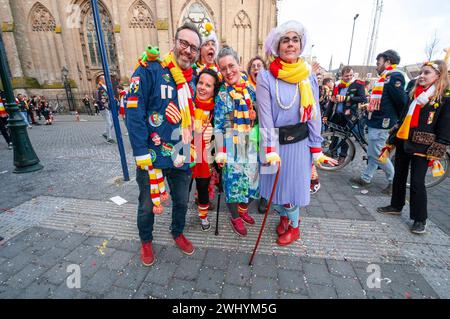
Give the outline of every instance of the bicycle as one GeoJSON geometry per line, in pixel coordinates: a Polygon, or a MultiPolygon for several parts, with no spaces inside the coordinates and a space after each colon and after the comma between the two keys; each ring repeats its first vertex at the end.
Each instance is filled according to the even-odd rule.
{"type": "MultiPolygon", "coordinates": [[[[359,112],[350,116],[345,126],[341,126],[331,122],[326,123],[332,130],[322,134],[323,140],[322,145],[322,149],[325,155],[333,158],[337,158],[340,150],[345,143],[348,148],[347,155],[344,160],[339,162],[339,164],[333,167],[324,165],[319,165],[318,168],[325,171],[337,171],[346,167],[349,163],[353,161],[356,155],[356,146],[352,139],[353,138],[361,147],[366,155],[368,143],[366,137],[366,128],[359,124],[364,117],[364,112],[359,112]]],[[[429,188],[433,187],[443,182],[450,174],[450,151],[447,151],[447,154],[440,161],[443,167],[445,173],[441,176],[437,177],[432,176],[431,168],[428,169],[425,180],[425,186],[429,188]]],[[[391,155],[391,160],[395,161],[395,148],[391,155]]],[[[410,186],[410,174],[409,173],[407,185],[409,189],[410,186]]],[[[367,161],[368,157],[363,155],[363,160],[367,161]]]]}

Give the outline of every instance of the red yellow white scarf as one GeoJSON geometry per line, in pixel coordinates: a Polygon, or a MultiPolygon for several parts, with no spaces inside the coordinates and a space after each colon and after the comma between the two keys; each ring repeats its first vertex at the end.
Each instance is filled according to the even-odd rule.
{"type": "Polygon", "coordinates": [[[191,119],[194,115],[194,107],[192,99],[193,93],[190,88],[189,83],[192,79],[193,71],[191,67],[188,71],[183,71],[178,65],[176,61],[174,53],[170,52],[163,60],[160,64],[164,67],[167,67],[170,71],[177,85],[178,97],[178,105],[182,116],[181,123],[182,135],[183,143],[186,144],[190,143],[192,138],[192,119],[191,119]]]}
{"type": "Polygon", "coordinates": [[[336,97],[342,89],[347,88],[354,82],[346,82],[342,80],[340,80],[338,85],[336,85],[333,91],[333,96],[336,97]]]}
{"type": "Polygon", "coordinates": [[[287,63],[278,58],[276,58],[270,65],[270,70],[273,76],[276,78],[292,84],[298,84],[301,96],[300,119],[303,124],[316,116],[316,105],[310,81],[309,82],[310,68],[306,62],[301,58],[295,63],[287,63]]]}
{"type": "Polygon", "coordinates": [[[426,105],[430,101],[430,97],[434,94],[436,89],[435,85],[433,85],[425,90],[423,86],[418,86],[414,94],[415,99],[410,105],[406,116],[400,128],[397,133],[397,136],[399,139],[408,140],[410,131],[410,129],[418,127],[419,123],[419,117],[421,108],[426,105]]]}
{"type": "Polygon", "coordinates": [[[371,94],[370,101],[368,109],[369,112],[380,110],[381,100],[383,94],[385,81],[389,73],[393,70],[397,68],[397,65],[391,65],[386,68],[383,72],[378,80],[375,84],[371,94]]]}

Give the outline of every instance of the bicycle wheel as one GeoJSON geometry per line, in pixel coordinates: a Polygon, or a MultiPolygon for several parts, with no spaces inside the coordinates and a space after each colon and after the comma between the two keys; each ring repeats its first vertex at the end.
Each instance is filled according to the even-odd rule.
{"type": "MultiPolygon", "coordinates": [[[[441,176],[435,178],[432,174],[432,169],[433,168],[429,167],[425,177],[425,184],[426,188],[430,188],[435,186],[439,184],[445,180],[450,174],[449,172],[450,160],[450,159],[447,153],[440,161],[443,167],[445,173],[441,176]]],[[[410,175],[412,174],[408,174],[408,176],[407,187],[410,188],[410,175]]]]}
{"type": "Polygon", "coordinates": [[[330,166],[326,164],[322,164],[318,165],[319,169],[327,171],[335,171],[343,168],[350,163],[354,156],[355,152],[355,146],[353,142],[342,133],[338,132],[327,132],[322,135],[323,139],[322,146],[323,153],[327,156],[340,161],[337,166],[330,166]],[[343,145],[346,145],[348,149],[347,151],[347,155],[344,160],[339,160],[339,153],[343,145]]]}

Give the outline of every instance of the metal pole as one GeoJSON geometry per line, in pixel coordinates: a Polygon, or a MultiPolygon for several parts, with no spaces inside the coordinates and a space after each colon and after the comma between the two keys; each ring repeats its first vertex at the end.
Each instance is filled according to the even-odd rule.
{"type": "Polygon", "coordinates": [[[105,80],[107,87],[107,91],[109,102],[109,107],[112,114],[113,121],[120,155],[122,168],[125,182],[130,180],[126,161],[126,157],[124,148],[118,116],[117,107],[115,103],[113,88],[111,80],[109,68],[106,52],[102,28],[100,15],[98,7],[98,0],[91,0],[92,11],[93,13],[96,33],[100,50],[105,80]]]}
{"type": "Polygon", "coordinates": [[[2,38],[2,33],[0,29],[0,73],[6,100],[5,108],[9,115],[8,120],[8,126],[11,132],[11,139],[13,144],[14,154],[14,164],[16,167],[13,173],[27,173],[37,171],[43,168],[33,148],[28,136],[27,127],[22,117],[19,113],[19,109],[16,103],[12,86],[7,57],[2,38]]]}
{"type": "Polygon", "coordinates": [[[351,39],[351,41],[349,53],[348,61],[347,65],[350,65],[350,61],[352,46],[354,34],[354,32],[356,20],[359,16],[359,14],[356,14],[354,18],[352,34],[351,39]]]}

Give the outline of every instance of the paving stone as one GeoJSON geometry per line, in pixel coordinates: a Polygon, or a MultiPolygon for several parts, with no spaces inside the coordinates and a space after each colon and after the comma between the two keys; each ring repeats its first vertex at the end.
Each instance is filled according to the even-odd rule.
{"type": "Polygon", "coordinates": [[[18,295],[17,299],[45,299],[53,295],[55,290],[56,290],[58,286],[47,283],[45,283],[33,282],[32,284],[25,289],[24,290],[23,294],[18,295]]]}
{"type": "Polygon", "coordinates": [[[307,294],[307,290],[305,284],[302,271],[300,271],[279,269],[278,271],[279,285],[280,289],[287,292],[294,293],[299,293],[305,295],[307,294]]]}
{"type": "Polygon", "coordinates": [[[251,270],[249,266],[243,265],[234,264],[230,264],[226,272],[225,282],[232,285],[243,286],[249,286],[251,283],[251,270]]]}
{"type": "Polygon", "coordinates": [[[117,281],[114,282],[114,285],[128,290],[137,290],[140,286],[149,272],[149,268],[139,265],[128,265],[124,270],[119,272],[117,281]]]}
{"type": "Polygon", "coordinates": [[[191,298],[194,291],[195,283],[194,281],[189,281],[177,279],[173,279],[169,285],[167,291],[167,298],[170,299],[189,299],[191,298]]]}
{"type": "Polygon", "coordinates": [[[115,251],[112,256],[108,259],[107,266],[109,268],[112,270],[122,270],[129,265],[132,258],[134,254],[130,252],[122,251],[115,251]]]}
{"type": "Polygon", "coordinates": [[[81,288],[82,290],[88,293],[97,294],[105,294],[111,287],[113,283],[117,280],[118,276],[117,272],[110,270],[106,268],[100,268],[91,278],[87,280],[85,285],[82,281],[81,288]]]}
{"type": "Polygon", "coordinates": [[[149,272],[145,279],[145,282],[148,282],[164,286],[168,285],[168,284],[170,280],[173,276],[178,265],[174,264],[161,262],[157,262],[151,267],[150,268],[149,272]]]}
{"type": "Polygon", "coordinates": [[[42,275],[42,277],[46,279],[49,283],[59,286],[60,285],[64,282],[66,282],[67,278],[73,273],[67,272],[67,267],[71,264],[67,262],[62,262],[64,263],[58,263],[55,265],[42,275]]]}
{"type": "MultiPolygon", "coordinates": [[[[118,250],[123,250],[131,252],[135,252],[135,253],[140,251],[141,244],[140,241],[136,240],[121,240],[113,239],[109,241],[108,246],[109,247],[114,248],[118,250]]],[[[155,249],[157,245],[155,243],[153,246],[154,252],[156,251],[155,249]]]]}
{"type": "Polygon", "coordinates": [[[219,294],[206,293],[204,292],[194,291],[194,293],[192,295],[192,299],[197,299],[199,300],[204,299],[219,299],[219,294]]]}
{"type": "Polygon", "coordinates": [[[358,279],[349,278],[345,278],[338,276],[332,276],[333,283],[338,295],[339,299],[365,299],[367,295],[365,295],[362,287],[358,279]]]}
{"type": "Polygon", "coordinates": [[[202,260],[203,261],[206,255],[207,251],[207,249],[199,247],[195,247],[195,251],[193,255],[189,256],[189,258],[200,260],[202,260]]]}
{"type": "Polygon", "coordinates": [[[84,240],[82,244],[84,245],[96,247],[101,247],[105,241],[107,242],[107,246],[109,246],[109,242],[111,239],[110,237],[98,236],[90,236],[84,240]]]}
{"type": "Polygon", "coordinates": [[[62,248],[67,249],[67,251],[70,251],[74,249],[87,239],[87,236],[76,233],[70,233],[64,240],[57,242],[56,246],[62,248]]]}
{"type": "Polygon", "coordinates": [[[250,297],[250,289],[249,287],[245,287],[227,284],[225,284],[223,288],[222,294],[221,297],[223,299],[249,299],[250,297]]]}
{"type": "Polygon", "coordinates": [[[32,251],[30,249],[32,248],[27,248],[24,252],[7,261],[3,263],[1,268],[2,272],[6,273],[10,275],[14,274],[20,271],[28,265],[32,263],[32,261],[37,259],[37,257],[32,255],[32,251]]]}
{"type": "Polygon", "coordinates": [[[253,264],[255,266],[272,266],[276,267],[277,264],[276,263],[277,261],[276,256],[272,255],[258,254],[254,257],[253,264]]]}
{"type": "Polygon", "coordinates": [[[0,286],[0,300],[7,299],[15,299],[21,294],[23,294],[24,290],[25,289],[16,288],[12,287],[0,286]]]}
{"type": "Polygon", "coordinates": [[[201,291],[216,294],[220,294],[222,290],[222,287],[224,283],[225,273],[223,270],[217,270],[205,267],[200,268],[200,275],[197,282],[195,289],[197,291],[201,291]]]}
{"type": "Polygon", "coordinates": [[[283,269],[298,270],[302,270],[302,262],[300,258],[301,257],[289,255],[278,255],[277,258],[277,263],[278,267],[283,269]]]}
{"type": "Polygon", "coordinates": [[[75,288],[72,289],[68,288],[66,282],[64,282],[55,289],[52,294],[49,298],[54,299],[86,299],[90,298],[88,293],[83,292],[79,289],[75,288]]]}
{"type": "Polygon", "coordinates": [[[280,299],[309,299],[309,296],[300,294],[296,294],[283,291],[281,291],[280,294],[280,299]]]}
{"type": "Polygon", "coordinates": [[[327,268],[326,265],[316,264],[307,263],[303,263],[303,269],[307,284],[315,284],[330,285],[332,284],[332,280],[327,268]]]}
{"type": "Polygon", "coordinates": [[[180,261],[184,256],[184,255],[178,247],[173,246],[170,246],[163,248],[158,255],[159,255],[159,259],[164,262],[178,264],[180,261]]]}
{"type": "Polygon", "coordinates": [[[313,284],[309,284],[308,287],[308,293],[311,299],[337,299],[338,297],[337,295],[334,287],[331,287],[313,284]]]}
{"type": "Polygon", "coordinates": [[[329,272],[333,275],[343,276],[352,278],[356,277],[356,273],[353,269],[351,262],[336,260],[327,259],[326,261],[327,263],[329,272]]]}
{"type": "Polygon", "coordinates": [[[22,241],[14,242],[16,241],[8,241],[7,243],[1,246],[0,247],[0,257],[11,259],[18,255],[29,247],[26,242],[22,241]]]}
{"type": "Polygon", "coordinates": [[[321,264],[325,265],[326,263],[326,259],[321,258],[317,258],[305,256],[301,256],[300,258],[303,265],[303,263],[317,264],[321,264]]]}
{"type": "Polygon", "coordinates": [[[55,247],[51,247],[45,254],[40,257],[37,258],[36,263],[41,265],[50,267],[63,260],[63,258],[67,253],[66,249],[55,247]]]}
{"type": "Polygon", "coordinates": [[[238,265],[248,265],[251,256],[252,255],[248,253],[236,252],[230,252],[229,254],[230,266],[231,264],[238,265]]]}
{"type": "Polygon", "coordinates": [[[183,259],[183,261],[178,265],[177,266],[174,276],[176,278],[186,280],[194,280],[198,277],[200,269],[202,266],[202,262],[199,260],[194,259],[190,259],[186,258],[188,259],[183,259]]]}
{"type": "Polygon", "coordinates": [[[144,282],[136,293],[133,298],[138,299],[167,299],[167,286],[163,286],[155,284],[153,284],[149,282],[144,282]]]}
{"type": "Polygon", "coordinates": [[[6,283],[9,287],[22,289],[28,286],[34,281],[38,280],[40,276],[49,269],[44,267],[30,264],[23,269],[19,272],[10,278],[6,283]]]}
{"type": "Polygon", "coordinates": [[[255,276],[271,278],[276,279],[278,274],[276,265],[257,265],[255,264],[252,268],[252,274],[253,278],[255,276]]]}
{"type": "Polygon", "coordinates": [[[66,260],[72,262],[76,264],[80,264],[88,258],[88,257],[93,255],[97,250],[95,247],[84,245],[80,245],[64,258],[66,260]]]}
{"type": "Polygon", "coordinates": [[[113,286],[104,296],[105,299],[132,299],[135,293],[135,291],[126,289],[119,287],[115,287],[113,286]]]}
{"type": "Polygon", "coordinates": [[[209,249],[206,254],[203,264],[206,266],[212,267],[218,269],[226,270],[228,267],[229,259],[229,255],[227,251],[223,251],[216,249],[209,249]]]}
{"type": "Polygon", "coordinates": [[[276,299],[278,294],[278,282],[274,279],[267,278],[263,277],[257,277],[252,279],[251,294],[251,298],[254,299],[276,299]]]}

